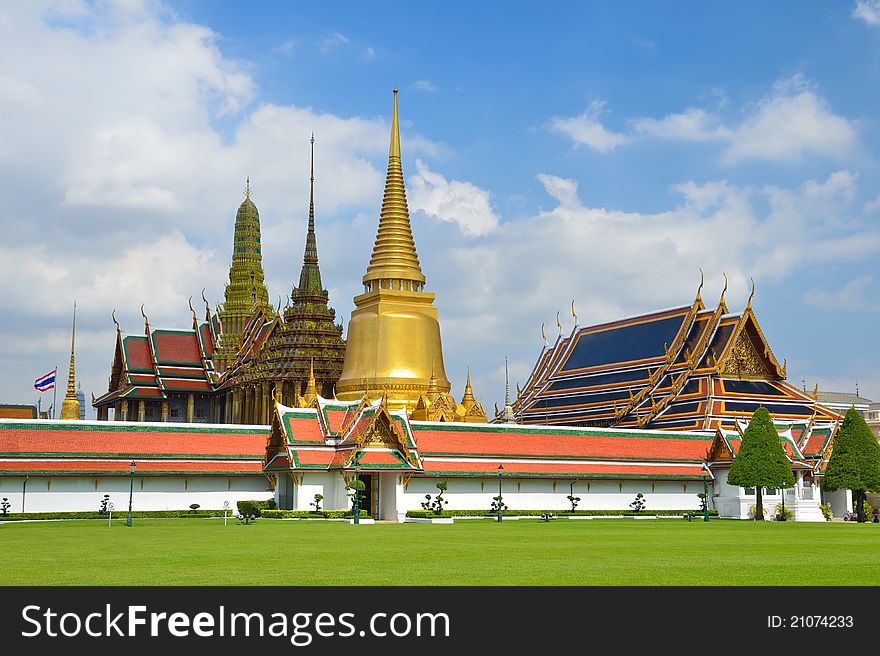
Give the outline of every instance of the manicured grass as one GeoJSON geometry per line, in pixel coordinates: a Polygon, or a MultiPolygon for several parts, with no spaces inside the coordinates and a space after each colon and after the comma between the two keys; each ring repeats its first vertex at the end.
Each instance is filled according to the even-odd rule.
{"type": "Polygon", "coordinates": [[[880,524],[823,523],[655,520],[521,520],[498,523],[490,520],[464,520],[451,525],[411,524],[352,525],[334,522],[262,520],[247,526],[231,520],[225,528],[222,519],[140,519],[129,529],[121,520],[109,528],[104,520],[9,523],[0,526],[0,585],[824,585],[880,585],[880,524]]]}

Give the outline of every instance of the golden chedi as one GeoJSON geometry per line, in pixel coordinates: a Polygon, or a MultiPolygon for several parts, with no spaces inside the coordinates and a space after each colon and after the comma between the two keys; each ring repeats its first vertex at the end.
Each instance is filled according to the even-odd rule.
{"type": "Polygon", "coordinates": [[[61,407],[60,420],[81,420],[80,407],[75,388],[75,361],[74,357],[76,304],[74,301],[73,320],[71,342],[71,349],[67,391],[61,407]]]}
{"type": "Polygon", "coordinates": [[[437,308],[433,306],[434,294],[425,291],[426,279],[421,270],[410,223],[401,162],[396,88],[394,96],[388,168],[378,230],[370,262],[363,278],[364,292],[353,299],[355,304],[348,327],[345,357],[341,376],[335,388],[339,400],[376,399],[387,393],[389,405],[413,410],[422,394],[433,384],[439,393],[448,394],[450,385],[445,373],[437,308]]]}

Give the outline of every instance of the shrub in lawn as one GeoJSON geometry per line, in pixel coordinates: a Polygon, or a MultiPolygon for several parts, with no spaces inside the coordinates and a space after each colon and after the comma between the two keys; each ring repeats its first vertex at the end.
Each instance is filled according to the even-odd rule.
{"type": "Polygon", "coordinates": [[[105,494],[100,500],[99,509],[99,514],[107,514],[109,511],[109,506],[110,498],[109,494],[105,494]]]}
{"type": "Polygon", "coordinates": [[[321,493],[316,493],[314,496],[314,501],[308,505],[314,506],[315,509],[314,512],[317,513],[321,512],[321,503],[324,497],[321,493]]]}
{"type": "Polygon", "coordinates": [[[833,515],[829,505],[820,505],[819,507],[824,517],[827,521],[831,521],[833,515]]]}
{"type": "MultiPolygon", "coordinates": [[[[757,511],[756,505],[752,505],[749,510],[749,519],[755,519],[757,511]]],[[[763,518],[766,519],[767,513],[767,507],[762,507],[763,518]]]]}
{"type": "Polygon", "coordinates": [[[439,492],[433,500],[430,494],[425,495],[426,501],[421,503],[423,509],[433,511],[435,515],[442,515],[444,505],[449,503],[441,497],[447,489],[448,485],[446,481],[442,481],[435,484],[439,492]]]}
{"type": "Polygon", "coordinates": [[[502,513],[509,508],[503,501],[503,497],[501,495],[493,497],[493,499],[490,508],[491,512],[496,513],[502,513]]]}
{"type": "Polygon", "coordinates": [[[646,504],[643,493],[638,493],[635,498],[634,501],[629,504],[632,509],[637,513],[642,511],[646,508],[646,504]]]}
{"type": "Polygon", "coordinates": [[[242,500],[237,502],[238,514],[247,515],[252,515],[259,517],[262,511],[275,509],[275,499],[269,499],[267,500],[242,500]]]}
{"type": "Polygon", "coordinates": [[[701,514],[705,513],[707,502],[707,497],[705,493],[698,493],[697,495],[699,499],[699,507],[698,512],[701,514]]]}
{"type": "Polygon", "coordinates": [[[197,511],[200,506],[200,504],[196,503],[194,503],[189,506],[191,512],[194,513],[197,511]]]}
{"type": "Polygon", "coordinates": [[[581,498],[576,496],[570,495],[566,496],[571,506],[571,512],[574,512],[581,498]]]}
{"type": "Polygon", "coordinates": [[[5,496],[0,503],[0,511],[4,517],[5,516],[8,515],[8,509],[10,508],[11,504],[5,496]]]}

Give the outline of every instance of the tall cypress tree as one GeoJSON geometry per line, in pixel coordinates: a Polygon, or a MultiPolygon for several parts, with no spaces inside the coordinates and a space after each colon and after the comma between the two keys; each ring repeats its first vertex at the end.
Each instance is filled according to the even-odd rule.
{"type": "Polygon", "coordinates": [[[823,490],[832,491],[846,488],[853,492],[859,522],[865,522],[864,505],[867,492],[880,491],[880,445],[862,416],[855,408],[851,407],[846,414],[831,453],[822,483],[823,490]]]}
{"type": "Polygon", "coordinates": [[[795,484],[791,467],[769,413],[764,406],[756,409],[744,433],[741,445],[728,475],[728,483],[742,487],[754,487],[756,491],[756,505],[755,520],[763,520],[762,487],[777,488],[788,488],[795,484]]]}

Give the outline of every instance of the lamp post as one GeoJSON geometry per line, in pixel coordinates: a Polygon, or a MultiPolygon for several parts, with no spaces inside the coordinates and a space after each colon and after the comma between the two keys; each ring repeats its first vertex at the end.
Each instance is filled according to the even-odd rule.
{"type": "Polygon", "coordinates": [[[707,477],[704,471],[702,476],[704,485],[704,522],[709,522],[709,507],[707,481],[707,477]]]}
{"type": "Polygon", "coordinates": [[[25,511],[25,507],[26,487],[30,476],[25,476],[23,481],[22,490],[22,508],[21,512],[24,513],[25,511]]]}
{"type": "Polygon", "coordinates": [[[130,492],[129,507],[127,519],[126,524],[130,528],[132,525],[132,511],[133,489],[133,478],[136,468],[136,464],[133,459],[130,464],[130,492]]]}
{"type": "Polygon", "coordinates": [[[498,522],[501,522],[503,518],[502,503],[502,483],[503,465],[499,463],[498,470],[498,478],[499,490],[497,503],[498,513],[498,522]]]}
{"type": "Polygon", "coordinates": [[[355,469],[354,503],[354,513],[353,524],[359,524],[359,520],[360,506],[359,500],[360,496],[359,491],[359,464],[356,464],[355,469]]]}

